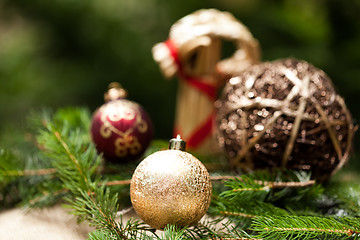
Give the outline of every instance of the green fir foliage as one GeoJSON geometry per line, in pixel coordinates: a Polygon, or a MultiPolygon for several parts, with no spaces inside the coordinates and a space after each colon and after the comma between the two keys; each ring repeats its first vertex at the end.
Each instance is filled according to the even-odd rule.
{"type": "MultiPolygon", "coordinates": [[[[37,131],[37,138],[33,137],[31,155],[25,158],[14,149],[0,149],[0,201],[2,209],[18,205],[45,207],[58,202],[66,201],[66,207],[70,208],[79,221],[85,221],[97,229],[90,233],[88,239],[92,240],[141,239],[290,239],[358,239],[360,233],[359,218],[359,206],[360,188],[351,181],[344,181],[349,174],[342,175],[325,184],[319,184],[312,180],[310,173],[295,171],[262,171],[231,177],[233,173],[225,170],[216,157],[207,157],[204,164],[213,168],[210,172],[213,177],[213,195],[207,218],[202,220],[195,226],[184,228],[169,225],[161,232],[156,231],[138,219],[122,220],[121,207],[130,207],[129,184],[115,184],[119,180],[129,180],[138,162],[119,165],[113,164],[104,164],[89,136],[90,114],[87,109],[77,108],[65,108],[53,113],[46,111],[41,114],[33,114],[29,122],[29,128],[37,131]]],[[[144,156],[167,148],[168,141],[154,140],[144,156]]],[[[29,134],[36,134],[30,130],[29,134]]]]}
{"type": "Polygon", "coordinates": [[[325,218],[309,216],[262,216],[254,219],[252,226],[252,230],[260,233],[256,237],[267,239],[340,239],[359,239],[360,235],[360,226],[359,219],[349,218],[341,218],[337,219],[329,217],[325,218]]]}
{"type": "MultiPolygon", "coordinates": [[[[89,234],[89,240],[145,239],[359,239],[360,196],[359,177],[348,178],[359,173],[358,149],[354,148],[355,154],[346,173],[342,172],[328,183],[302,184],[310,181],[310,175],[303,172],[254,172],[225,182],[213,181],[213,200],[208,213],[211,218],[200,222],[197,226],[181,229],[169,225],[160,235],[140,221],[133,219],[123,224],[117,211],[121,208],[130,206],[129,185],[106,185],[111,181],[129,179],[138,162],[121,165],[104,164],[90,140],[89,129],[91,114],[88,108],[62,108],[54,113],[50,111],[36,112],[25,122],[24,118],[28,113],[41,107],[57,108],[65,106],[84,105],[93,110],[103,104],[103,93],[111,81],[119,81],[128,90],[130,99],[142,104],[153,119],[157,138],[165,139],[171,136],[176,97],[176,81],[165,81],[151,55],[151,47],[156,43],[166,40],[171,25],[180,18],[198,9],[214,7],[231,13],[248,27],[261,45],[263,61],[285,58],[290,56],[308,61],[322,69],[331,77],[339,94],[344,96],[354,119],[360,119],[358,100],[360,88],[359,74],[360,48],[360,0],[339,1],[283,0],[278,1],[260,0],[237,1],[233,0],[175,1],[154,0],[144,1],[93,0],[41,1],[3,0],[1,4],[0,49],[1,60],[0,65],[0,210],[18,206],[35,207],[46,207],[65,200],[76,216],[96,227],[95,231],[89,234]]],[[[229,170],[225,156],[197,156],[206,165],[212,176],[235,175],[229,170]]],[[[167,147],[167,141],[154,140],[144,156],[167,147]]],[[[233,53],[233,45],[224,43],[224,55],[229,56],[233,53]]],[[[359,146],[359,135],[356,135],[354,146],[359,146]]]]}
{"type": "Polygon", "coordinates": [[[51,159],[56,172],[63,184],[63,190],[69,192],[64,199],[68,202],[68,206],[73,210],[73,214],[77,215],[80,221],[87,220],[89,223],[102,231],[96,233],[91,237],[97,237],[101,234],[105,234],[107,239],[135,239],[139,233],[148,229],[136,221],[130,221],[125,224],[119,223],[115,220],[118,209],[118,195],[111,192],[109,188],[105,188],[106,181],[96,174],[101,162],[101,157],[98,155],[94,146],[84,134],[87,130],[88,120],[85,116],[83,111],[77,111],[71,114],[68,110],[58,112],[51,121],[47,118],[44,130],[40,131],[38,139],[39,143],[43,146],[45,155],[51,159]]]}
{"type": "Polygon", "coordinates": [[[15,176],[8,174],[12,172],[16,175],[17,171],[21,169],[14,169],[15,165],[17,168],[20,164],[19,161],[15,155],[9,150],[4,149],[0,149],[0,187],[4,186],[14,178],[15,176]]]}
{"type": "Polygon", "coordinates": [[[347,182],[343,181],[341,182],[334,182],[328,186],[328,192],[327,196],[334,201],[338,202],[337,209],[333,210],[337,213],[346,215],[350,215],[360,217],[360,186],[357,181],[353,182],[347,182]]]}

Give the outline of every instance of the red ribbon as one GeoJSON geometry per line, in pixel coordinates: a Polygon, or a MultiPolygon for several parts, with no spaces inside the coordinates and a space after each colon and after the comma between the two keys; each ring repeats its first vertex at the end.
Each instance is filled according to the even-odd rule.
{"type": "Polygon", "coordinates": [[[199,90],[209,96],[209,97],[212,101],[216,99],[216,87],[208,83],[203,82],[201,79],[195,78],[186,74],[183,69],[183,67],[179,58],[178,52],[177,49],[172,40],[168,39],[168,40],[164,42],[168,49],[169,49],[170,53],[174,60],[178,68],[178,72],[179,76],[191,85],[199,90]]]}
{"type": "MultiPolygon", "coordinates": [[[[169,49],[170,53],[174,60],[178,68],[178,75],[189,84],[205,94],[213,101],[216,99],[216,94],[217,90],[216,87],[210,84],[203,82],[201,79],[192,77],[188,75],[184,72],[183,67],[179,58],[178,52],[176,47],[172,41],[169,39],[164,42],[168,49],[169,49]]],[[[191,148],[195,148],[204,141],[209,134],[211,134],[213,128],[213,124],[215,113],[214,115],[214,111],[191,135],[187,141],[187,145],[191,148]]],[[[178,129],[175,129],[175,136],[179,133],[178,129]]]]}

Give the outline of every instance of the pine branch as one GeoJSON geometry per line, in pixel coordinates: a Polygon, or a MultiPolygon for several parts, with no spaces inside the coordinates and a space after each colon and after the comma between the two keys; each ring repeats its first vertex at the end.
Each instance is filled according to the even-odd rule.
{"type": "Polygon", "coordinates": [[[110,191],[105,191],[103,187],[95,190],[97,191],[93,194],[89,195],[88,192],[82,191],[80,196],[74,200],[68,199],[72,204],[71,207],[75,210],[74,214],[79,216],[80,220],[87,220],[91,225],[105,229],[113,236],[117,239],[127,239],[123,231],[115,221],[116,212],[118,208],[117,203],[117,195],[110,196],[110,191]]]}
{"type": "MultiPolygon", "coordinates": [[[[315,184],[315,180],[308,180],[301,182],[278,182],[272,181],[274,182],[268,181],[263,181],[254,179],[254,183],[265,186],[265,187],[270,188],[283,188],[287,187],[291,188],[306,187],[311,186],[315,184]]],[[[247,180],[243,180],[241,176],[232,176],[228,175],[230,176],[211,176],[211,180],[214,181],[219,181],[239,179],[241,181],[245,181],[247,180]]]]}
{"type": "MultiPolygon", "coordinates": [[[[326,238],[356,239],[360,237],[358,218],[346,218],[336,219],[331,217],[301,216],[297,215],[296,211],[290,212],[282,208],[276,207],[271,202],[276,204],[289,202],[283,199],[302,199],[300,202],[308,203],[309,198],[314,204],[319,197],[323,196],[324,188],[309,181],[309,177],[300,173],[295,173],[288,175],[276,177],[278,181],[273,182],[273,177],[264,175],[260,176],[256,173],[251,175],[245,175],[240,178],[231,179],[225,184],[232,189],[223,192],[219,195],[211,208],[211,213],[230,218],[232,222],[236,226],[246,230],[251,230],[260,233],[253,238],[276,239],[308,239],[317,237],[326,238]],[[278,182],[290,178],[293,182],[289,185],[285,182],[278,182]],[[278,188],[285,187],[279,191],[275,183],[280,183],[278,188]],[[238,224],[240,219],[243,224],[238,224]]],[[[357,198],[353,196],[349,201],[354,207],[354,202],[357,198]]],[[[302,211],[302,207],[297,206],[300,211],[302,211]]],[[[348,191],[354,194],[357,191],[348,191]]],[[[346,197],[346,195],[341,196],[346,197]]]]}
{"type": "Polygon", "coordinates": [[[359,219],[355,218],[342,218],[338,219],[332,218],[327,218],[308,216],[262,216],[254,219],[251,229],[259,233],[258,237],[266,239],[303,239],[303,240],[316,238],[347,239],[358,239],[360,236],[360,228],[359,219]]]}
{"type": "Polygon", "coordinates": [[[182,228],[179,228],[173,225],[167,225],[161,235],[157,236],[158,235],[151,236],[149,235],[141,236],[141,239],[155,239],[164,240],[197,239],[216,239],[220,240],[221,239],[226,240],[224,239],[233,240],[256,240],[244,231],[239,230],[229,225],[231,223],[224,223],[220,229],[217,225],[219,225],[217,221],[211,221],[207,220],[200,223],[195,226],[182,228]]]}
{"type": "Polygon", "coordinates": [[[231,201],[227,201],[223,199],[219,201],[214,201],[215,207],[211,206],[211,213],[217,215],[224,216],[232,218],[234,222],[239,222],[239,219],[242,219],[242,224],[246,225],[251,222],[252,219],[261,216],[274,215],[283,216],[289,214],[286,210],[279,208],[270,203],[259,201],[254,199],[251,201],[237,201],[235,202],[231,201]],[[251,221],[245,221],[249,219],[251,221]]]}
{"type": "MultiPolygon", "coordinates": [[[[19,204],[32,207],[37,206],[47,206],[56,202],[64,195],[63,188],[59,181],[56,171],[51,165],[53,158],[38,150],[44,150],[44,146],[38,142],[35,136],[35,132],[43,131],[47,132],[48,123],[62,130],[66,126],[69,130],[77,129],[82,134],[78,134],[78,140],[84,143],[90,141],[88,130],[88,126],[90,122],[90,115],[87,109],[77,109],[69,108],[60,110],[51,117],[49,111],[45,111],[41,114],[37,113],[30,116],[27,121],[28,125],[19,129],[14,129],[12,138],[17,140],[7,148],[11,150],[0,150],[0,204],[1,207],[10,207],[19,204]]],[[[49,140],[45,138],[45,141],[49,140]]]]}
{"type": "Polygon", "coordinates": [[[260,217],[271,216],[276,216],[280,218],[291,215],[290,212],[276,205],[284,199],[302,199],[311,196],[315,198],[324,191],[312,180],[310,180],[310,176],[301,172],[290,172],[271,174],[262,172],[258,172],[253,174],[242,175],[241,177],[234,178],[225,177],[229,180],[224,183],[230,189],[223,192],[214,198],[213,203],[209,212],[217,216],[223,216],[219,219],[229,218],[236,227],[242,229],[247,230],[254,220],[260,217]]]}
{"type": "Polygon", "coordinates": [[[152,232],[152,230],[143,224],[136,221],[129,221],[125,224],[115,221],[116,215],[118,208],[118,194],[112,194],[106,186],[106,181],[96,174],[98,168],[101,160],[93,144],[89,142],[87,138],[82,137],[84,128],[72,129],[66,122],[60,123],[59,118],[56,122],[48,120],[46,123],[46,129],[40,132],[39,138],[39,142],[43,147],[45,153],[52,161],[53,166],[56,170],[56,175],[58,175],[63,184],[63,188],[69,191],[65,198],[69,204],[68,206],[73,210],[73,214],[77,215],[81,221],[86,220],[92,225],[102,230],[91,235],[92,238],[98,237],[105,234],[107,239],[134,239],[145,232],[152,232]]]}
{"type": "Polygon", "coordinates": [[[92,192],[96,189],[96,184],[94,181],[94,174],[102,159],[98,155],[94,146],[90,143],[89,138],[84,136],[88,128],[89,120],[85,123],[83,111],[76,111],[69,115],[69,110],[63,110],[56,113],[52,120],[50,116],[44,116],[43,124],[45,125],[45,129],[41,130],[38,136],[38,141],[44,150],[43,151],[48,158],[51,159],[52,164],[56,171],[57,176],[59,176],[63,183],[65,188],[69,190],[70,192],[75,193],[80,189],[92,192]],[[74,130],[72,125],[79,122],[83,122],[84,126],[78,125],[74,130]],[[65,118],[61,118],[62,115],[68,116],[65,118]]]}
{"type": "Polygon", "coordinates": [[[360,201],[359,203],[360,195],[360,187],[358,183],[356,182],[334,182],[328,186],[326,193],[328,197],[332,199],[338,203],[337,206],[339,210],[337,211],[341,211],[344,213],[342,214],[347,214],[353,216],[360,217],[360,201]]]}
{"type": "MultiPolygon", "coordinates": [[[[88,132],[90,117],[88,112],[80,109],[68,109],[59,111],[52,116],[43,116],[37,123],[41,129],[37,142],[32,140],[43,152],[26,159],[20,158],[11,151],[0,150],[0,202],[3,203],[8,193],[16,193],[10,202],[18,202],[22,201],[37,205],[44,205],[64,198],[80,220],[85,220],[98,229],[89,235],[89,240],[110,239],[257,239],[262,238],[267,239],[325,237],[354,239],[359,237],[359,218],[335,218],[323,216],[306,216],[300,215],[303,209],[311,208],[317,210],[319,197],[326,197],[335,202],[337,207],[344,209],[344,213],[359,217],[359,207],[360,187],[333,183],[326,190],[310,179],[310,175],[303,172],[257,172],[236,177],[232,176],[211,176],[215,189],[219,185],[220,195],[214,195],[209,212],[215,217],[213,221],[203,222],[193,227],[181,229],[169,225],[159,237],[152,228],[134,219],[124,223],[118,219],[119,200],[129,200],[118,196],[122,192],[128,196],[129,179],[135,166],[130,164],[118,166],[107,165],[105,169],[100,165],[101,160],[90,140],[88,132]],[[224,187],[223,183],[215,184],[220,180],[227,180],[224,187]]],[[[163,141],[157,141],[150,147],[145,156],[166,147],[163,141]]],[[[211,159],[206,163],[214,166],[219,164],[211,159]]]]}
{"type": "Polygon", "coordinates": [[[124,185],[130,185],[131,179],[127,179],[123,180],[118,180],[106,182],[105,185],[108,186],[124,185]]]}
{"type": "Polygon", "coordinates": [[[51,203],[57,202],[63,198],[67,195],[69,191],[68,190],[63,188],[59,190],[55,191],[51,188],[47,188],[50,190],[49,191],[41,192],[39,197],[36,195],[30,199],[29,200],[27,206],[33,208],[39,206],[48,206],[53,204],[51,203]]]}
{"type": "Polygon", "coordinates": [[[37,156],[27,156],[26,160],[9,150],[0,149],[0,204],[1,208],[6,207],[11,207],[17,204],[28,206],[36,203],[37,206],[50,205],[59,199],[59,197],[49,197],[52,192],[57,191],[59,186],[58,182],[53,176],[49,176],[47,173],[54,172],[54,169],[34,169],[39,166],[48,166],[49,164],[44,162],[37,156]],[[43,194],[49,196],[43,198],[43,194]],[[34,199],[38,199],[38,201],[31,201],[34,199]]]}
{"type": "Polygon", "coordinates": [[[0,186],[5,186],[5,184],[13,179],[14,179],[13,176],[8,174],[8,172],[15,171],[14,168],[17,168],[20,163],[19,159],[10,151],[5,149],[0,149],[0,186]]]}
{"type": "Polygon", "coordinates": [[[235,199],[240,199],[244,200],[244,198],[249,199],[260,199],[262,202],[268,194],[270,190],[270,187],[263,184],[260,184],[258,180],[254,179],[254,176],[244,175],[240,178],[237,178],[228,180],[225,184],[225,186],[227,186],[231,188],[231,190],[225,191],[219,195],[220,198],[229,199],[235,201],[237,200],[235,199]]]}
{"type": "Polygon", "coordinates": [[[193,228],[196,233],[200,232],[204,235],[199,236],[198,240],[199,239],[230,239],[228,240],[235,239],[240,239],[238,240],[247,239],[254,239],[248,233],[243,230],[236,227],[231,220],[227,219],[226,221],[225,219],[219,223],[219,219],[215,219],[213,220],[205,220],[199,223],[198,225],[191,228],[190,227],[189,231],[193,228]]]}
{"type": "Polygon", "coordinates": [[[34,169],[16,170],[10,170],[3,173],[4,176],[34,176],[49,175],[54,174],[56,173],[56,169],[52,168],[47,168],[49,169],[34,169]]]}
{"type": "Polygon", "coordinates": [[[298,200],[307,195],[317,196],[323,192],[323,190],[315,181],[310,179],[310,175],[304,172],[278,172],[270,173],[261,171],[251,174],[247,174],[240,177],[232,178],[226,176],[227,181],[224,184],[231,189],[221,193],[219,197],[225,199],[232,201],[236,201],[239,199],[243,201],[255,199],[262,201],[274,202],[286,198],[292,200],[298,200]]]}
{"type": "Polygon", "coordinates": [[[107,231],[103,229],[99,229],[99,230],[94,231],[90,233],[89,232],[88,240],[116,240],[117,238],[113,236],[107,231]]]}
{"type": "Polygon", "coordinates": [[[162,234],[160,239],[173,240],[177,240],[184,239],[185,231],[186,233],[186,228],[178,229],[173,225],[169,225],[165,227],[163,234],[162,234]]]}

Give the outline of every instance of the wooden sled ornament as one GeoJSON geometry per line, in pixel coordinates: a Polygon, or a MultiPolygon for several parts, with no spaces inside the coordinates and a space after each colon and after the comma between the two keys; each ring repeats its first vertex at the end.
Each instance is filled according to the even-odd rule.
{"type": "Polygon", "coordinates": [[[217,145],[214,136],[214,102],[217,98],[218,89],[224,84],[224,79],[227,79],[234,74],[259,61],[260,57],[260,50],[258,42],[252,35],[248,29],[231,14],[214,9],[202,9],[180,19],[171,27],[168,40],[155,45],[152,50],[154,59],[158,63],[163,74],[166,78],[170,78],[177,74],[180,79],[178,87],[176,114],[175,118],[174,135],[180,134],[187,143],[188,149],[202,153],[210,153],[217,149],[217,145]],[[221,60],[222,48],[222,40],[234,42],[236,50],[230,58],[221,60]]]}

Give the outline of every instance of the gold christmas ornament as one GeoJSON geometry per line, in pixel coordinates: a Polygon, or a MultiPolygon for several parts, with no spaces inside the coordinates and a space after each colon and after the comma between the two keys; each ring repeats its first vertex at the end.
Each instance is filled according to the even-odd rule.
{"type": "Polygon", "coordinates": [[[165,150],[156,152],[149,156],[140,163],[133,174],[131,181],[130,190],[131,202],[136,212],[142,220],[154,228],[159,229],[164,229],[167,224],[173,224],[178,227],[182,227],[194,225],[204,216],[210,204],[211,198],[212,187],[209,174],[204,165],[196,158],[190,154],[183,151],[185,146],[179,137],[170,141],[170,150],[165,150]]]}

